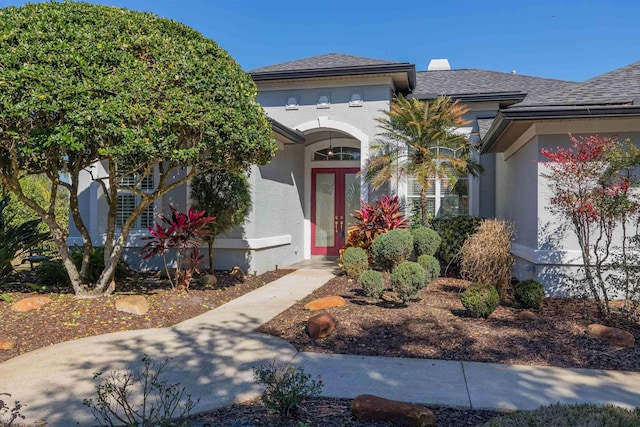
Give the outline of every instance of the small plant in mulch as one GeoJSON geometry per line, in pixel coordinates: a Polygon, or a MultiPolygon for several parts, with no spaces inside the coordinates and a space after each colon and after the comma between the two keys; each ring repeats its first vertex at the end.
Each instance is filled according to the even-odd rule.
{"type": "Polygon", "coordinates": [[[101,381],[95,387],[95,397],[83,400],[82,403],[90,408],[99,425],[114,426],[118,425],[135,426],[189,426],[187,418],[199,400],[193,401],[190,394],[186,394],[186,388],[178,384],[170,384],[162,378],[164,369],[169,359],[157,365],[145,354],[142,358],[143,368],[138,372],[123,372],[113,371],[107,377],[103,377],[101,372],[94,374],[94,379],[101,381]],[[134,404],[138,400],[141,404],[134,404]]]}
{"type": "Polygon", "coordinates": [[[478,318],[488,318],[498,306],[500,302],[500,298],[497,290],[493,285],[482,283],[471,283],[461,294],[460,301],[471,317],[478,318]]]}
{"type": "Polygon", "coordinates": [[[515,285],[514,292],[514,298],[522,307],[528,309],[530,308],[539,309],[545,296],[545,290],[543,285],[539,282],[535,280],[530,279],[519,282],[515,285]]]}
{"type": "Polygon", "coordinates": [[[281,416],[289,416],[295,414],[298,407],[305,399],[319,396],[322,390],[323,384],[319,376],[315,380],[301,368],[288,365],[279,365],[274,361],[272,363],[253,368],[255,382],[263,387],[264,391],[261,397],[262,402],[271,412],[279,414],[281,416]]]}

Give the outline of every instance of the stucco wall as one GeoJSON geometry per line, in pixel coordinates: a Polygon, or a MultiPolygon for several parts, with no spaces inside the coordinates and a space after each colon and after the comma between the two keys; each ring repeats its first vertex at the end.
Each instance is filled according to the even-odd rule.
{"type": "Polygon", "coordinates": [[[512,222],[516,229],[516,236],[515,243],[535,248],[537,244],[537,206],[538,200],[537,165],[534,161],[537,157],[538,143],[535,137],[525,145],[525,146],[508,158],[505,158],[505,153],[498,153],[496,157],[495,182],[496,180],[495,195],[496,204],[495,213],[497,218],[504,219],[512,222]]]}

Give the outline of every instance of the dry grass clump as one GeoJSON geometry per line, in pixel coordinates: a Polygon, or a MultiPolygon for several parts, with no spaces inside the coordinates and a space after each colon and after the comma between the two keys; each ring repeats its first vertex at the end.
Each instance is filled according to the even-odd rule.
{"type": "Polygon", "coordinates": [[[512,225],[504,220],[483,220],[476,233],[467,238],[460,251],[461,259],[461,276],[470,281],[494,285],[503,299],[507,294],[511,279],[511,272],[514,261],[510,251],[514,229],[512,225]]]}

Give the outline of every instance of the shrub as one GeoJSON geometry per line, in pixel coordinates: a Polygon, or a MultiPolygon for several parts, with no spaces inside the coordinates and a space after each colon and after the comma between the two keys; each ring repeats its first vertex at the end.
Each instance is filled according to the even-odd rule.
{"type": "Polygon", "coordinates": [[[377,237],[374,241],[372,247],[372,255],[377,266],[385,270],[390,271],[397,265],[402,262],[407,260],[411,255],[413,247],[413,239],[409,230],[392,230],[377,237]]]}
{"type": "Polygon", "coordinates": [[[419,227],[410,231],[414,240],[414,249],[417,258],[423,255],[429,255],[433,256],[436,252],[440,245],[442,240],[436,231],[427,227],[419,227]]]}
{"type": "Polygon", "coordinates": [[[384,195],[373,205],[361,201],[361,209],[354,212],[351,216],[354,220],[348,229],[348,240],[347,247],[361,247],[371,256],[370,249],[372,244],[376,237],[391,230],[398,229],[406,229],[408,221],[404,216],[402,207],[397,196],[392,197],[384,195]]]}
{"type": "MultiPolygon", "coordinates": [[[[38,283],[47,286],[57,285],[62,286],[72,286],[67,271],[60,260],[43,261],[35,268],[35,272],[38,283]]],[[[94,282],[98,279],[101,273],[104,269],[104,247],[93,247],[90,257],[90,268],[88,274],[89,281],[94,282]]],[[[122,279],[127,277],[132,274],[130,269],[124,260],[119,259],[117,263],[114,277],[117,279],[122,279]]],[[[83,246],[75,246],[71,251],[70,257],[79,271],[82,264],[83,246]]]]}
{"type": "Polygon", "coordinates": [[[100,383],[95,386],[95,398],[83,399],[82,403],[90,408],[99,425],[156,426],[167,426],[171,425],[186,426],[191,411],[198,402],[191,399],[191,395],[185,393],[185,387],[178,384],[169,384],[166,380],[161,379],[163,371],[169,360],[167,359],[157,367],[148,356],[144,355],[142,359],[143,367],[140,372],[121,372],[113,371],[107,378],[102,378],[102,373],[94,373],[94,380],[99,379],[100,383]]]}
{"type": "Polygon", "coordinates": [[[5,217],[4,211],[11,199],[7,196],[0,200],[0,284],[6,280],[14,270],[12,262],[17,258],[27,253],[29,249],[44,241],[48,237],[48,233],[42,233],[38,231],[38,226],[42,220],[32,220],[16,225],[10,224],[11,219],[5,217]]]}
{"type": "Polygon", "coordinates": [[[359,247],[349,247],[344,252],[342,256],[342,268],[348,278],[356,280],[361,273],[368,268],[368,256],[365,250],[359,247]]]}
{"type": "Polygon", "coordinates": [[[391,287],[400,299],[404,302],[417,295],[418,291],[425,287],[426,274],[425,270],[417,263],[409,261],[406,261],[399,264],[393,271],[390,277],[391,287]]]}
{"type": "Polygon", "coordinates": [[[591,404],[579,404],[571,405],[555,404],[541,407],[533,411],[519,411],[493,419],[481,426],[486,427],[545,427],[549,426],[580,427],[625,426],[640,426],[640,408],[629,409],[613,406],[603,406],[591,404]]]}
{"type": "Polygon", "coordinates": [[[283,416],[294,414],[298,406],[306,397],[316,397],[320,395],[323,385],[319,376],[317,381],[312,379],[310,374],[305,373],[302,368],[295,368],[289,365],[279,366],[274,362],[270,364],[261,366],[257,368],[253,367],[254,381],[263,387],[264,391],[261,397],[262,402],[273,412],[283,416]]]}
{"type": "Polygon", "coordinates": [[[463,278],[473,282],[491,283],[495,285],[501,298],[506,298],[511,282],[511,270],[514,262],[511,253],[511,242],[514,230],[512,225],[505,221],[499,220],[483,220],[474,234],[470,235],[463,245],[460,251],[461,256],[460,271],[463,278]]]}
{"type": "Polygon", "coordinates": [[[489,284],[479,283],[475,282],[468,286],[461,294],[461,303],[472,317],[478,318],[480,317],[487,318],[493,312],[500,302],[500,297],[495,287],[489,284]]]}
{"type": "Polygon", "coordinates": [[[442,240],[440,245],[435,255],[446,268],[451,268],[458,271],[460,261],[459,252],[467,238],[475,232],[481,221],[480,218],[468,216],[460,216],[435,219],[433,222],[435,230],[438,232],[442,240]]]}
{"type": "Polygon", "coordinates": [[[440,264],[438,260],[434,256],[428,255],[422,255],[418,257],[417,261],[424,269],[426,273],[426,283],[428,284],[438,278],[440,274],[440,264]]]}
{"type": "Polygon", "coordinates": [[[363,288],[364,294],[368,297],[376,298],[380,298],[384,292],[385,286],[384,278],[380,272],[373,270],[366,270],[360,274],[358,279],[363,288]]]}
{"type": "Polygon", "coordinates": [[[514,297],[521,306],[525,308],[532,308],[539,309],[545,296],[544,286],[540,282],[530,279],[517,283],[514,290],[514,297]]]}

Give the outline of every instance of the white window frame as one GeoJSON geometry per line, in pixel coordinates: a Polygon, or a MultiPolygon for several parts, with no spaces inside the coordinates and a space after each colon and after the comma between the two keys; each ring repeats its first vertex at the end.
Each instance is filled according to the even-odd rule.
{"type": "MultiPolygon", "coordinates": [[[[445,186],[444,183],[448,183],[449,178],[432,177],[433,185],[428,188],[427,193],[427,206],[433,205],[433,211],[429,210],[430,213],[437,217],[442,216],[447,216],[442,214],[443,200],[452,194],[444,190],[445,186]],[[429,203],[432,199],[433,203],[429,203]]],[[[415,177],[408,177],[407,181],[406,198],[406,204],[405,208],[407,217],[411,215],[413,206],[420,203],[420,197],[419,188],[415,177]]],[[[457,215],[470,215],[472,207],[471,204],[471,189],[472,184],[471,175],[458,176],[458,182],[461,180],[466,182],[467,192],[466,196],[458,196],[464,199],[466,198],[466,203],[467,207],[466,211],[458,211],[457,215]]],[[[437,145],[434,149],[438,152],[443,149],[453,153],[455,155],[455,150],[437,145]]]]}
{"type": "MultiPolygon", "coordinates": [[[[121,229],[123,224],[131,213],[141,202],[141,196],[126,189],[118,189],[117,193],[118,201],[118,206],[116,214],[116,221],[115,225],[117,230],[121,229]],[[121,197],[134,197],[134,202],[131,209],[125,212],[122,208],[121,197]]],[[[133,225],[132,230],[145,230],[149,227],[153,227],[155,220],[155,203],[151,203],[141,214],[136,220],[135,224],[133,225]]],[[[147,193],[152,193],[155,189],[157,178],[155,170],[151,174],[142,181],[138,187],[147,193]]],[[[126,178],[126,181],[132,184],[140,177],[139,173],[126,178]]]]}

